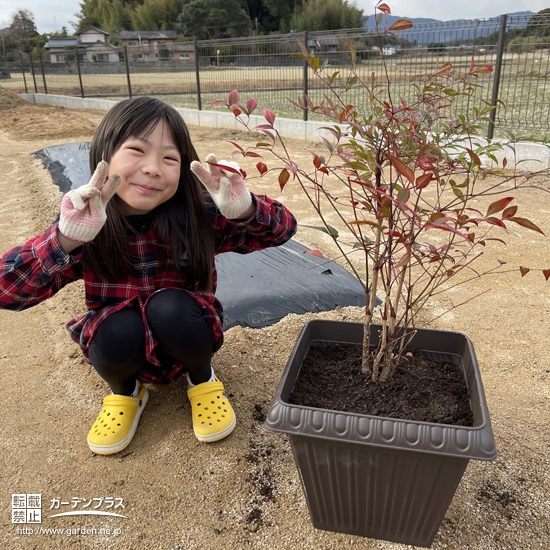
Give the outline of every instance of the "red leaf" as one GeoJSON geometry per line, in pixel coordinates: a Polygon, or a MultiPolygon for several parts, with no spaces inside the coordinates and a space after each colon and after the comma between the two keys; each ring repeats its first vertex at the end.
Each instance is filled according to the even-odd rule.
{"type": "Polygon", "coordinates": [[[478,167],[481,166],[481,161],[479,157],[475,152],[470,149],[467,148],[468,153],[470,156],[472,160],[478,167]]]}
{"type": "Polygon", "coordinates": [[[374,8],[377,9],[381,12],[386,14],[387,15],[391,15],[391,10],[389,6],[386,4],[384,3],[377,6],[374,8]]]}
{"type": "Polygon", "coordinates": [[[268,167],[262,162],[258,162],[256,165],[256,167],[261,175],[263,176],[268,170],[268,167]]]}
{"type": "Polygon", "coordinates": [[[323,257],[322,253],[318,250],[314,250],[307,250],[302,253],[307,254],[319,257],[319,258],[323,258],[323,257]]]}
{"type": "Polygon", "coordinates": [[[217,99],[212,102],[211,106],[223,105],[228,106],[228,104],[226,101],[219,99],[217,99]]]}
{"type": "Polygon", "coordinates": [[[502,219],[508,219],[514,216],[517,211],[518,207],[516,206],[512,206],[505,209],[502,214],[502,219]]]}
{"type": "Polygon", "coordinates": [[[503,167],[504,169],[507,165],[507,161],[508,163],[506,156],[503,160],[503,167]]]}
{"type": "Polygon", "coordinates": [[[488,217],[484,220],[487,222],[493,225],[495,225],[502,228],[506,228],[506,226],[502,221],[497,218],[493,217],[488,217]]]}
{"type": "Polygon", "coordinates": [[[237,90],[235,89],[230,92],[228,97],[229,101],[229,105],[231,106],[238,102],[239,98],[239,94],[237,90]]]}
{"type": "Polygon", "coordinates": [[[259,154],[254,152],[249,151],[247,152],[246,152],[245,156],[258,158],[262,158],[262,155],[259,154]]]}
{"type": "Polygon", "coordinates": [[[535,224],[526,218],[512,217],[509,220],[521,226],[537,232],[543,235],[544,235],[544,232],[535,224]]]}
{"type": "Polygon", "coordinates": [[[228,142],[235,146],[239,150],[244,152],[243,148],[241,146],[234,142],[230,141],[228,142]]]}
{"type": "Polygon", "coordinates": [[[416,189],[422,189],[428,186],[428,185],[433,178],[433,174],[431,172],[422,175],[417,178],[416,177],[416,181],[415,185],[416,189]]]}
{"type": "Polygon", "coordinates": [[[399,173],[407,179],[410,183],[414,183],[414,172],[404,163],[399,159],[390,154],[386,154],[386,156],[391,163],[399,173]]]}
{"type": "Polygon", "coordinates": [[[546,281],[548,281],[550,277],[550,269],[547,269],[542,271],[546,281]]]}
{"type": "Polygon", "coordinates": [[[489,205],[486,216],[491,216],[496,213],[505,209],[508,205],[513,199],[513,197],[507,197],[498,200],[489,205]]]}
{"type": "Polygon", "coordinates": [[[483,65],[485,66],[477,66],[475,72],[481,74],[488,74],[492,73],[494,69],[493,66],[487,65],[483,65]]]}
{"type": "Polygon", "coordinates": [[[404,19],[400,19],[396,21],[389,27],[388,31],[401,31],[413,27],[413,23],[409,20],[404,19]]]}
{"type": "Polygon", "coordinates": [[[273,133],[266,129],[258,127],[256,127],[256,128],[267,136],[273,141],[275,141],[275,136],[273,133]]]}
{"type": "Polygon", "coordinates": [[[313,163],[316,168],[319,169],[321,166],[321,161],[320,157],[316,155],[313,159],[313,163]]]}
{"type": "Polygon", "coordinates": [[[448,63],[445,63],[442,67],[433,73],[432,72],[432,77],[449,73],[453,68],[452,64],[448,63]]]}
{"type": "Polygon", "coordinates": [[[522,278],[523,277],[528,273],[529,273],[530,269],[522,266],[519,267],[521,274],[522,278]]]}
{"type": "Polygon", "coordinates": [[[235,117],[239,116],[242,112],[238,107],[237,105],[231,105],[230,109],[231,109],[235,116],[235,117]]]}
{"type": "Polygon", "coordinates": [[[283,169],[280,173],[278,179],[281,191],[283,190],[290,177],[290,173],[287,169],[283,169]]]}
{"type": "Polygon", "coordinates": [[[435,157],[424,154],[424,155],[420,156],[417,160],[419,167],[424,170],[433,170],[435,169],[435,165],[437,162],[437,158],[435,157]]]}
{"type": "Polygon", "coordinates": [[[256,109],[258,104],[256,99],[252,98],[246,101],[246,107],[250,115],[255,109],[256,109]]]}
{"type": "Polygon", "coordinates": [[[266,108],[264,108],[263,114],[265,119],[273,126],[275,119],[276,118],[274,113],[273,112],[266,108]]]}
{"type": "Polygon", "coordinates": [[[230,166],[225,165],[216,163],[209,163],[210,165],[215,166],[227,172],[238,174],[242,174],[244,170],[240,169],[236,169],[230,166]]]}

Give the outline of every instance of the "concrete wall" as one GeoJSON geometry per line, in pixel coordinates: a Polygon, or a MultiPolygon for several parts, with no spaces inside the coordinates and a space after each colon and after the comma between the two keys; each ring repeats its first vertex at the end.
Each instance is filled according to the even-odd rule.
{"type": "MultiPolygon", "coordinates": [[[[531,172],[550,168],[550,147],[539,143],[520,142],[515,144],[505,145],[501,151],[494,152],[500,166],[505,157],[507,160],[507,168],[511,169],[515,164],[520,171],[531,172]]],[[[275,127],[284,138],[291,138],[306,141],[320,141],[321,137],[330,138],[330,133],[319,129],[327,125],[326,122],[310,121],[302,121],[297,119],[277,118],[275,122],[275,127]]],[[[245,131],[243,126],[238,123],[232,113],[182,108],[176,108],[188,125],[211,127],[245,131]]],[[[34,94],[19,94],[20,97],[32,103],[46,104],[71,108],[108,110],[118,102],[113,101],[36,93],[34,94]]],[[[250,123],[251,128],[266,123],[262,116],[252,115],[250,123]]],[[[486,157],[483,161],[489,166],[495,163],[486,157]]],[[[486,139],[480,138],[476,140],[481,144],[487,143],[486,139]]],[[[494,141],[504,143],[504,140],[495,139],[494,141]]]]}

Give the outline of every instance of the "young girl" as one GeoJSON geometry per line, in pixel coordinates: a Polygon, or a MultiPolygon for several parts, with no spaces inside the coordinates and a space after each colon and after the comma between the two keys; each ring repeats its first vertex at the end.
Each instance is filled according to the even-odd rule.
{"type": "Polygon", "coordinates": [[[5,253],[0,259],[0,307],[19,311],[42,302],[73,281],[84,279],[87,314],[70,320],[67,327],[73,340],[79,344],[86,360],[111,387],[112,394],[105,397],[101,411],[88,434],[88,445],[93,452],[105,455],[119,452],[130,444],[149,395],[142,382],[167,384],[186,371],[194,432],[199,441],[212,442],[228,436],[235,428],[235,416],[221,383],[210,366],[212,355],[222,344],[222,306],[214,295],[216,287],[215,254],[230,251],[245,253],[285,243],[295,233],[296,220],[280,202],[248,192],[237,164],[218,160],[209,154],[206,167],[200,164],[184,121],[175,109],[153,98],[138,98],[120,102],[109,111],[97,128],[90,147],[90,168],[97,167],[89,183],[63,196],[59,217],[44,233],[5,253]]]}

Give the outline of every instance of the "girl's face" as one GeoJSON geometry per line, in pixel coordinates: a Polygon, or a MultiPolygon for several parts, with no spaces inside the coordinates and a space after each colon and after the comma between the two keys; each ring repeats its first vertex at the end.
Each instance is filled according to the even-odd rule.
{"type": "Polygon", "coordinates": [[[150,134],[146,137],[133,137],[124,142],[111,158],[109,164],[109,174],[119,174],[121,181],[116,193],[122,201],[121,208],[123,215],[140,215],[149,213],[159,205],[168,200],[176,193],[180,177],[181,165],[181,157],[165,121],[161,120],[150,134]]]}

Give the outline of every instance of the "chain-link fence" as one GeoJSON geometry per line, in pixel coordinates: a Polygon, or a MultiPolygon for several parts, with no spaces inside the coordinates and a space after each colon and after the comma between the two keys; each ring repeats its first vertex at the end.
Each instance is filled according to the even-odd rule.
{"type": "MultiPolygon", "coordinates": [[[[214,99],[225,98],[230,90],[238,89],[243,100],[252,97],[281,116],[300,118],[308,115],[290,102],[308,94],[315,103],[325,91],[299,54],[299,40],[337,71],[345,72],[351,65],[350,43],[356,52],[356,70],[359,78],[385,80],[386,70],[389,75],[394,97],[410,98],[415,84],[420,84],[438,67],[451,62],[456,74],[465,74],[473,57],[478,65],[489,64],[494,67],[493,73],[481,76],[477,94],[452,107],[465,113],[487,101],[496,107],[492,115],[495,124],[488,124],[488,135],[505,130],[541,137],[550,131],[550,89],[547,83],[550,63],[550,17],[539,15],[533,17],[511,15],[489,20],[467,20],[418,24],[408,30],[394,33],[397,39],[384,35],[380,40],[373,29],[356,29],[176,43],[172,49],[164,47],[152,55],[143,56],[137,49],[94,46],[93,55],[85,58],[67,50],[62,62],[53,63],[51,54],[43,52],[30,55],[19,53],[0,62],[0,84],[17,93],[39,92],[53,94],[120,99],[135,95],[162,96],[166,102],[179,107],[210,109],[214,99]]],[[[363,100],[360,89],[349,90],[349,102],[360,106],[363,100]]]]}

